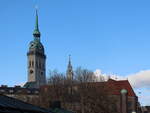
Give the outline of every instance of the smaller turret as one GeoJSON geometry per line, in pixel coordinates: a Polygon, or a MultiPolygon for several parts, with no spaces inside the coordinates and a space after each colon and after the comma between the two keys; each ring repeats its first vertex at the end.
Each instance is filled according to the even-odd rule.
{"type": "Polygon", "coordinates": [[[69,61],[66,74],[68,79],[73,80],[73,68],[71,62],[71,55],[69,55],[69,61]]]}

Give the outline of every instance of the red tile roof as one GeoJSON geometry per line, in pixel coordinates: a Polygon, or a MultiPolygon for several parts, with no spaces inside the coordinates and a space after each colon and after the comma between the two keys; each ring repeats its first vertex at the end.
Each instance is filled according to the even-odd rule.
{"type": "Polygon", "coordinates": [[[120,95],[120,92],[122,89],[126,89],[128,92],[128,96],[136,96],[136,95],[131,86],[128,80],[121,80],[117,81],[112,79],[110,79],[105,83],[107,83],[107,87],[110,88],[108,90],[112,93],[110,94],[116,95],[120,95]]]}

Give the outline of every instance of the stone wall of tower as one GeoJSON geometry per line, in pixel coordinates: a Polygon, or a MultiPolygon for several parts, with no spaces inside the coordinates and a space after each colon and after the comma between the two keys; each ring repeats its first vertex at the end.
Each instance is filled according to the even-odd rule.
{"type": "Polygon", "coordinates": [[[46,72],[45,64],[46,66],[45,61],[46,60],[45,57],[37,56],[36,56],[35,60],[36,58],[35,62],[36,60],[35,64],[36,68],[35,72],[36,76],[36,80],[39,86],[44,85],[46,82],[46,78],[45,73],[46,75],[45,70],[46,72]]]}
{"type": "Polygon", "coordinates": [[[36,80],[36,74],[35,71],[36,73],[35,60],[35,55],[28,55],[28,82],[35,82],[36,80]]]}
{"type": "Polygon", "coordinates": [[[45,66],[46,68],[46,62],[45,64],[46,60],[46,56],[44,54],[42,55],[36,54],[36,52],[33,53],[35,54],[31,54],[29,50],[28,55],[28,82],[36,82],[37,86],[40,86],[46,84],[46,70],[45,66]]]}

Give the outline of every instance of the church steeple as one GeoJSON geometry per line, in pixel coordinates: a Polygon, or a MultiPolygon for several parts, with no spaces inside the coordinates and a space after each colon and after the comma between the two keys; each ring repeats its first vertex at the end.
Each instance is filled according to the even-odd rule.
{"type": "Polygon", "coordinates": [[[71,80],[73,80],[73,68],[71,62],[71,55],[69,55],[69,60],[67,69],[67,73],[65,74],[67,74],[67,78],[71,80]]]}
{"type": "Polygon", "coordinates": [[[40,38],[40,34],[41,35],[39,30],[38,19],[38,13],[36,8],[36,19],[34,33],[33,31],[33,36],[36,38],[40,38]]]}
{"type": "Polygon", "coordinates": [[[34,33],[33,31],[34,40],[31,41],[29,45],[29,49],[27,53],[28,63],[28,82],[26,83],[30,83],[33,85],[30,87],[34,88],[37,88],[41,86],[41,85],[45,85],[46,83],[46,56],[44,51],[44,47],[42,43],[40,41],[40,33],[38,23],[38,14],[36,9],[36,19],[34,33]]]}

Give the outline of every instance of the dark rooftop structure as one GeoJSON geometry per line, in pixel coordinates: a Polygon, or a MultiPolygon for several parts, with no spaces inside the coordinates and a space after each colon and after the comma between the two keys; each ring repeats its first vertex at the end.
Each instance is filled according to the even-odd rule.
{"type": "Polygon", "coordinates": [[[16,99],[2,95],[0,95],[0,113],[54,113],[50,111],[43,108],[38,107],[24,102],[17,99],[16,99]]]}
{"type": "Polygon", "coordinates": [[[51,110],[53,113],[76,113],[71,111],[70,111],[60,108],[55,108],[51,110]]]}

